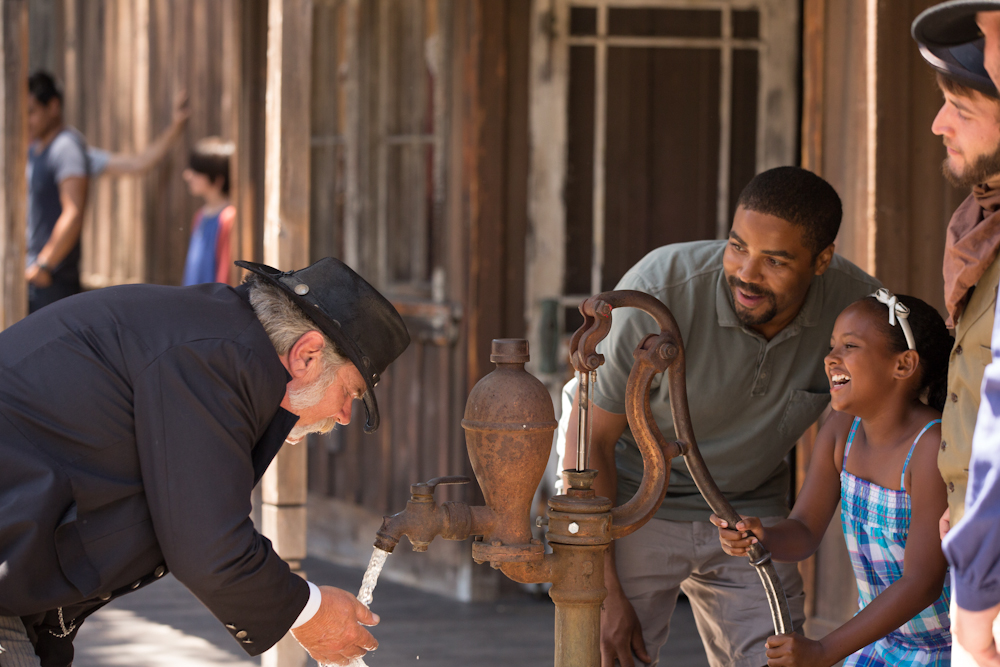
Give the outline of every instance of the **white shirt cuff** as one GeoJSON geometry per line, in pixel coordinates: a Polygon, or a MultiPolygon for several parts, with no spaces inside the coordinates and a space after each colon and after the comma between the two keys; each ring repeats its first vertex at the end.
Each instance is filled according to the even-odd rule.
{"type": "Polygon", "coordinates": [[[321,605],[321,592],[317,586],[311,582],[307,582],[310,593],[306,604],[291,627],[291,629],[297,628],[312,619],[319,609],[321,605]]]}

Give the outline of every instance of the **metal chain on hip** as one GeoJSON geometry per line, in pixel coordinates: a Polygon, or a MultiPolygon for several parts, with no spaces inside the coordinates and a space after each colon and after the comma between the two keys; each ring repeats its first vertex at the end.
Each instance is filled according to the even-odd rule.
{"type": "Polygon", "coordinates": [[[60,627],[63,634],[59,634],[50,629],[47,631],[57,638],[64,638],[70,635],[76,628],[75,623],[71,622],[69,628],[67,629],[64,618],[63,610],[61,606],[58,609],[58,616],[60,627]]]}

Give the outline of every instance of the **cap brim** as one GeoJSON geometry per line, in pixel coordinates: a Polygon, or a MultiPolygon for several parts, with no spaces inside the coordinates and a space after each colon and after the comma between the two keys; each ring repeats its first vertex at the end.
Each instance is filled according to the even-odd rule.
{"type": "Polygon", "coordinates": [[[238,259],[235,264],[260,276],[271,284],[281,288],[286,295],[290,297],[309,319],[315,323],[341,350],[359,372],[366,384],[367,390],[362,396],[367,415],[364,431],[370,433],[377,429],[380,423],[380,418],[374,393],[375,383],[362,361],[364,356],[352,339],[341,331],[339,323],[331,318],[312,302],[296,293],[293,288],[281,280],[285,273],[263,264],[238,259]]]}
{"type": "Polygon", "coordinates": [[[919,45],[920,54],[933,69],[963,85],[993,97],[1000,96],[995,85],[983,65],[982,38],[973,41],[955,46],[928,46],[924,44],[919,45]]]}
{"type": "Polygon", "coordinates": [[[976,14],[981,11],[1000,11],[1000,0],[953,0],[930,7],[919,15],[911,25],[911,35],[918,43],[930,46],[952,46],[969,42],[982,36],[976,24],[976,14]]]}

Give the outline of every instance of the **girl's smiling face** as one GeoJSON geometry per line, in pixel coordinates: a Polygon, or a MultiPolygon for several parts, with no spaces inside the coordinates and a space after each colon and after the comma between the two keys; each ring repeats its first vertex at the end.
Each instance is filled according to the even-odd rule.
{"type": "MultiPolygon", "coordinates": [[[[825,358],[825,369],[831,386],[831,408],[860,417],[858,411],[878,404],[889,393],[899,354],[892,351],[884,333],[880,331],[874,320],[875,315],[869,309],[853,304],[844,310],[836,321],[831,338],[831,350],[825,358]]],[[[884,316],[889,317],[887,309],[884,316]]]]}

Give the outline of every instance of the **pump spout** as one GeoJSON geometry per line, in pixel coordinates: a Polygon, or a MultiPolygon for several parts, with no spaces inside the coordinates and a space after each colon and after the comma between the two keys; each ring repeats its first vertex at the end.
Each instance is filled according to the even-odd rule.
{"type": "Polygon", "coordinates": [[[445,539],[454,540],[465,540],[473,531],[473,519],[472,512],[468,504],[459,502],[447,502],[439,506],[434,499],[434,491],[437,485],[470,483],[469,477],[460,476],[436,477],[428,482],[411,485],[411,496],[404,510],[394,515],[384,517],[383,523],[377,534],[374,546],[379,549],[391,553],[404,535],[408,537],[414,551],[425,552],[433,538],[439,535],[445,539]]]}

